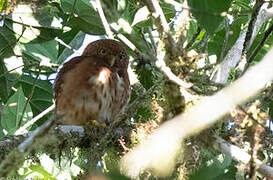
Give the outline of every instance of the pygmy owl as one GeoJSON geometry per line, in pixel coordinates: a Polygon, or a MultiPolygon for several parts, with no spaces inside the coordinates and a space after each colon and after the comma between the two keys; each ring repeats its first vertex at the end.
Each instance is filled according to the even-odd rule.
{"type": "Polygon", "coordinates": [[[72,59],[63,65],[59,72],[55,81],[54,92],[55,90],[56,114],[61,116],[61,120],[58,124],[75,125],[83,125],[90,121],[95,120],[105,124],[109,123],[124,109],[128,102],[130,94],[130,85],[127,71],[129,60],[128,56],[122,44],[114,40],[104,39],[105,40],[100,40],[90,43],[85,49],[82,55],[72,59]]]}

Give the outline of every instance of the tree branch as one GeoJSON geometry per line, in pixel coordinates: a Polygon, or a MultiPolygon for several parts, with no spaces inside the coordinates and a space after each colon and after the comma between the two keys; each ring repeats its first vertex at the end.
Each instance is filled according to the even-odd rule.
{"type": "Polygon", "coordinates": [[[244,102],[248,99],[253,96],[264,88],[267,82],[271,81],[273,77],[272,69],[273,65],[273,49],[271,49],[259,64],[251,68],[239,79],[229,86],[223,89],[214,95],[206,98],[199,104],[193,107],[189,113],[181,114],[163,124],[155,133],[148,137],[146,141],[124,156],[121,163],[121,167],[125,174],[131,177],[135,177],[143,171],[147,169],[153,170],[160,176],[167,176],[173,169],[175,165],[175,159],[181,145],[181,141],[188,136],[198,133],[214,123],[220,118],[227,113],[235,106],[244,102]]]}
{"type": "Polygon", "coordinates": [[[17,130],[14,134],[16,136],[21,135],[27,133],[27,129],[30,127],[36,122],[47,114],[53,110],[54,110],[55,106],[55,104],[52,105],[42,112],[29,121],[17,130]]]}
{"type": "Polygon", "coordinates": [[[166,19],[162,10],[157,0],[145,0],[145,2],[148,8],[152,15],[155,24],[158,29],[159,35],[160,35],[160,39],[163,40],[164,44],[164,48],[165,47],[168,52],[169,50],[171,54],[176,54],[176,45],[174,40],[170,32],[170,29],[166,19]]]}
{"type": "MultiPolygon", "coordinates": [[[[229,51],[222,62],[221,63],[217,68],[215,74],[213,74],[211,79],[216,83],[226,84],[229,74],[230,70],[236,66],[240,60],[242,55],[243,47],[246,35],[246,29],[244,29],[237,40],[233,46],[229,51]]],[[[261,8],[257,17],[257,19],[255,23],[253,32],[248,47],[249,48],[254,40],[263,24],[271,18],[273,17],[273,7],[267,9],[268,3],[264,3],[261,8]]]]}
{"type": "MultiPolygon", "coordinates": [[[[238,147],[227,142],[218,136],[214,136],[215,140],[216,138],[215,145],[215,146],[219,147],[222,152],[231,156],[234,160],[239,161],[245,164],[247,164],[249,163],[251,159],[251,155],[250,155],[243,150],[238,147]]],[[[255,159],[254,161],[256,165],[257,169],[258,172],[266,176],[267,178],[272,179],[273,177],[273,168],[267,165],[262,163],[262,161],[255,159]]]]}
{"type": "Polygon", "coordinates": [[[113,39],[114,37],[109,24],[107,21],[107,20],[104,14],[100,0],[96,0],[97,9],[101,20],[107,35],[109,39],[113,39]]]}

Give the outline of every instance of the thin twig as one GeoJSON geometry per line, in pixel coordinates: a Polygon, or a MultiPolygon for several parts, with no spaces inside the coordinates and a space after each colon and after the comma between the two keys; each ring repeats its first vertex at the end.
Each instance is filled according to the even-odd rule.
{"type": "Polygon", "coordinates": [[[148,8],[151,13],[154,20],[154,23],[158,30],[160,37],[164,42],[166,50],[169,51],[170,51],[171,54],[176,54],[176,45],[174,40],[170,32],[170,28],[164,15],[163,11],[160,6],[158,1],[156,0],[145,0],[145,2],[148,8]]]}
{"type": "Polygon", "coordinates": [[[195,42],[201,31],[201,29],[199,26],[197,30],[191,39],[188,43],[185,48],[186,49],[188,50],[193,44],[195,42]]]}
{"type": "Polygon", "coordinates": [[[228,43],[229,35],[229,21],[227,17],[225,17],[225,21],[226,31],[225,37],[222,49],[220,57],[220,62],[222,62],[224,58],[224,56],[226,52],[228,43]]]}
{"type": "Polygon", "coordinates": [[[56,37],[55,40],[65,47],[73,51],[73,52],[77,52],[77,50],[76,50],[62,40],[60,38],[56,37]]]}
{"type": "Polygon", "coordinates": [[[23,118],[27,107],[28,104],[29,106],[29,103],[33,96],[36,85],[36,84],[38,81],[39,76],[41,72],[41,68],[39,66],[39,71],[36,77],[36,78],[33,83],[32,86],[31,92],[29,96],[28,96],[22,112],[22,114],[18,123],[19,128],[20,127],[22,123],[23,118]]]}
{"type": "Polygon", "coordinates": [[[55,104],[52,105],[42,112],[29,121],[17,130],[14,134],[15,136],[20,135],[21,135],[27,132],[27,128],[29,128],[31,126],[40,119],[53,110],[54,110],[55,106],[55,104]]]}
{"type": "Polygon", "coordinates": [[[270,35],[273,31],[273,23],[266,31],[263,37],[263,38],[259,44],[255,49],[253,53],[251,55],[248,60],[248,64],[249,64],[253,61],[255,57],[258,53],[265,43],[268,37],[269,39],[270,35]]]}
{"type": "Polygon", "coordinates": [[[169,79],[174,82],[181,87],[185,89],[187,89],[192,87],[192,84],[190,83],[188,83],[182,80],[173,73],[170,68],[166,66],[165,62],[162,60],[158,60],[156,65],[160,68],[169,79]]]}
{"type": "Polygon", "coordinates": [[[113,39],[114,37],[109,24],[107,21],[107,20],[104,14],[100,0],[96,0],[96,3],[97,7],[96,7],[98,11],[98,13],[102,22],[103,25],[106,33],[109,39],[113,39]]]}
{"type": "Polygon", "coordinates": [[[152,29],[153,28],[149,27],[148,28],[149,39],[151,40],[151,43],[154,53],[153,53],[155,57],[157,54],[156,49],[157,51],[157,46],[154,38],[152,33],[152,29]]]}
{"type": "Polygon", "coordinates": [[[19,66],[4,72],[4,73],[0,75],[0,78],[13,71],[20,68],[26,66],[24,64],[19,66]]]}
{"type": "Polygon", "coordinates": [[[256,2],[253,8],[253,10],[250,21],[248,25],[248,26],[245,39],[243,46],[243,50],[242,53],[243,55],[246,54],[248,49],[249,49],[250,43],[252,36],[255,25],[256,20],[257,22],[257,17],[259,14],[259,12],[264,2],[262,1],[264,0],[256,0],[256,2]]]}

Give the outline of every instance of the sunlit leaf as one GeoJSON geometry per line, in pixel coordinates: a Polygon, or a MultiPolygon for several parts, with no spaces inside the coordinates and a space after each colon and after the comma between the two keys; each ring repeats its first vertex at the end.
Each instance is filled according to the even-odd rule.
{"type": "Polygon", "coordinates": [[[28,59],[30,57],[34,60],[39,61],[37,62],[42,62],[42,64],[47,64],[51,63],[56,62],[56,61],[58,54],[58,45],[57,41],[53,40],[49,41],[48,41],[41,43],[26,43],[21,46],[24,54],[28,55],[28,59]]]}
{"type": "Polygon", "coordinates": [[[150,13],[147,7],[148,6],[145,6],[139,9],[138,10],[135,15],[132,25],[133,26],[142,21],[146,21],[147,20],[150,13]]]}
{"type": "Polygon", "coordinates": [[[35,13],[31,7],[31,5],[26,5],[20,4],[14,9],[13,13],[6,18],[5,21],[6,22],[8,27],[15,35],[18,39],[20,37],[19,41],[22,42],[27,42],[34,41],[38,42],[45,41],[55,38],[54,37],[62,32],[61,28],[62,26],[58,19],[56,17],[52,17],[49,12],[51,8],[44,6],[46,7],[40,8],[40,9],[39,13],[35,13]],[[24,16],[21,15],[24,14],[24,16]]]}
{"type": "Polygon", "coordinates": [[[76,29],[82,30],[84,32],[91,34],[104,34],[105,32],[98,14],[94,9],[88,0],[78,0],[74,1],[68,0],[61,0],[61,6],[63,9],[69,16],[68,20],[67,25],[72,27],[76,29]]]}

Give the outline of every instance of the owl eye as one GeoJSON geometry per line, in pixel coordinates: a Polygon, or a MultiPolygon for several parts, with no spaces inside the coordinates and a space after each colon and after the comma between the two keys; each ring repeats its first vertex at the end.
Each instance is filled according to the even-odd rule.
{"type": "Polygon", "coordinates": [[[102,49],[99,51],[100,55],[105,55],[106,54],[106,50],[104,49],[102,49]]]}

